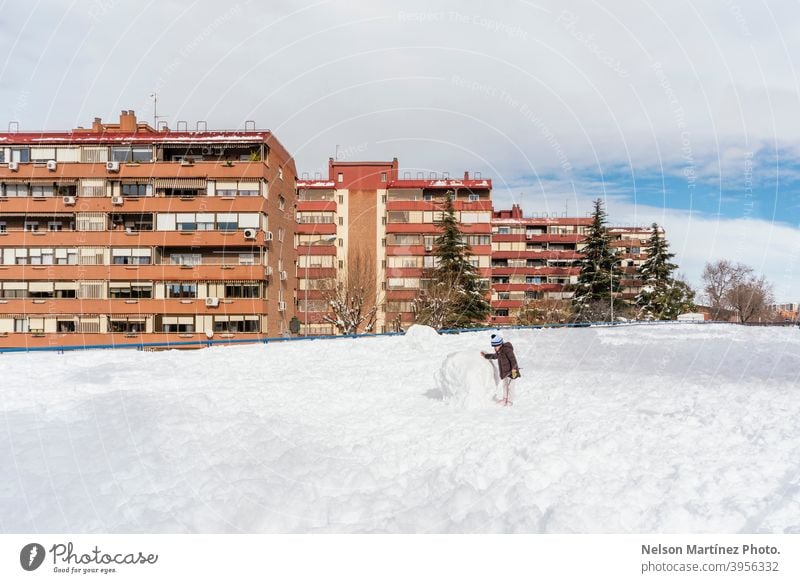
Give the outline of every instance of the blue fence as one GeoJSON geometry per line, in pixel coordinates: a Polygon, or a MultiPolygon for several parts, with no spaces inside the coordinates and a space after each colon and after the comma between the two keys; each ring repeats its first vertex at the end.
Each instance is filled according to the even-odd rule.
{"type": "MultiPolygon", "coordinates": [[[[0,348],[0,353],[39,352],[54,352],[61,353],[84,350],[131,349],[139,350],[152,349],[191,348],[203,348],[218,345],[257,344],[265,344],[281,342],[309,341],[325,339],[356,339],[378,337],[402,336],[404,332],[388,332],[345,335],[301,336],[293,337],[276,337],[252,339],[199,340],[193,341],[159,342],[147,342],[123,344],[96,344],[65,346],[27,347],[14,347],[0,348]]],[[[552,328],[618,327],[641,326],[641,325],[694,324],[699,322],[654,321],[634,321],[630,322],[606,322],[551,324],[516,326],[503,326],[439,330],[439,334],[456,334],[476,332],[487,332],[493,330],[543,329],[552,328]]],[[[708,322],[712,323],[725,323],[723,322],[708,322]]]]}

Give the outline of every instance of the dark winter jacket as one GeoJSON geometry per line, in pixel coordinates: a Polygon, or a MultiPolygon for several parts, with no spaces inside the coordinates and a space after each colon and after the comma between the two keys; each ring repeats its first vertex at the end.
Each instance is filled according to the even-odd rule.
{"type": "Polygon", "coordinates": [[[512,344],[508,342],[504,342],[501,346],[499,351],[485,354],[484,357],[487,359],[494,359],[498,360],[500,374],[500,378],[503,379],[511,375],[511,371],[518,368],[517,362],[512,344]]]}

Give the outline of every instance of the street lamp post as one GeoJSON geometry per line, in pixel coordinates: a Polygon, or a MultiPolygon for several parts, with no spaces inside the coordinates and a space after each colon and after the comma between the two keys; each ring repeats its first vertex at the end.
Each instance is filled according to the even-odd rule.
{"type": "Polygon", "coordinates": [[[614,265],[613,260],[610,266],[610,277],[611,275],[610,284],[610,296],[611,320],[612,326],[614,323],[614,301],[613,278],[613,269],[614,265]]]}

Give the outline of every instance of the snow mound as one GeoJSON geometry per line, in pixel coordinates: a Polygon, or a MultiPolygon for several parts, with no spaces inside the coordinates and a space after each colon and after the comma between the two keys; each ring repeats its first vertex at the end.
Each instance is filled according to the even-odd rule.
{"type": "Polygon", "coordinates": [[[405,332],[404,336],[408,345],[415,350],[422,351],[430,350],[432,345],[439,340],[440,336],[434,328],[428,326],[414,324],[405,332]]]}
{"type": "Polygon", "coordinates": [[[475,350],[453,352],[447,356],[436,375],[437,386],[441,392],[444,400],[459,408],[466,409],[472,409],[479,408],[491,403],[496,391],[497,382],[494,367],[475,350]]]}

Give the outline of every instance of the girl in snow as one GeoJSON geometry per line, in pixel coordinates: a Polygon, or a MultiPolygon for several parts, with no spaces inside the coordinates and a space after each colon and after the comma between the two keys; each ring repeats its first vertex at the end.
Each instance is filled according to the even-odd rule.
{"type": "Polygon", "coordinates": [[[498,360],[500,375],[503,385],[504,394],[503,399],[499,401],[506,406],[513,404],[512,385],[513,381],[520,376],[517,362],[512,344],[504,341],[499,334],[491,334],[491,344],[494,349],[494,354],[488,354],[482,351],[481,354],[486,359],[498,360]]]}

